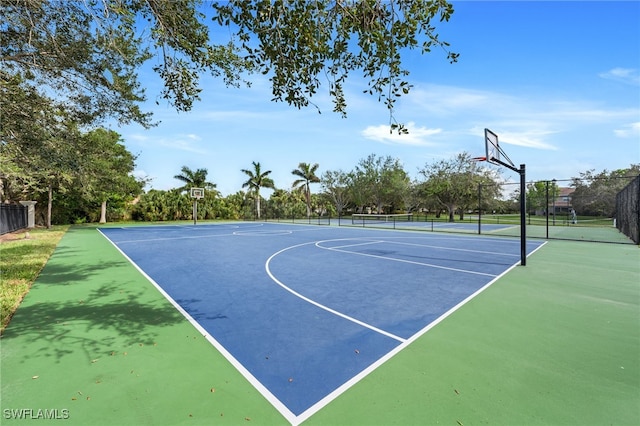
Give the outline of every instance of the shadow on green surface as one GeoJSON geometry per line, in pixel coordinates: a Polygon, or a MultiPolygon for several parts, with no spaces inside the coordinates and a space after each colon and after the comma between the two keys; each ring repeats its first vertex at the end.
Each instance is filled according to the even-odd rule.
{"type": "MultiPolygon", "coordinates": [[[[13,339],[19,341],[24,352],[21,356],[22,364],[37,359],[51,358],[58,361],[66,355],[82,353],[90,360],[121,351],[125,348],[134,344],[145,345],[153,344],[159,332],[158,327],[172,326],[184,321],[184,317],[151,286],[132,281],[131,265],[105,241],[94,238],[95,234],[85,231],[78,234],[75,245],[68,245],[69,239],[64,239],[38,277],[36,283],[18,309],[1,337],[5,344],[13,339]]],[[[79,232],[71,229],[69,236],[79,232]]]]}
{"type": "Polygon", "coordinates": [[[99,286],[77,300],[61,302],[49,301],[39,301],[20,307],[12,324],[7,329],[3,341],[19,336],[33,347],[31,351],[22,355],[22,362],[28,362],[33,358],[50,357],[59,358],[82,350],[88,359],[112,354],[134,344],[147,345],[154,344],[158,326],[170,326],[185,320],[183,316],[169,304],[147,303],[138,300],[143,294],[139,291],[135,292],[124,290],[121,284],[113,283],[99,286]]]}

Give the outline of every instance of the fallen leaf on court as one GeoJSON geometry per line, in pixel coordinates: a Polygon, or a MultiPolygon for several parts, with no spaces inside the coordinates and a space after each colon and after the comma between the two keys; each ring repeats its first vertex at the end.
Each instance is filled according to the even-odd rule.
{"type": "Polygon", "coordinates": [[[247,417],[245,417],[245,421],[251,421],[251,418],[247,417]]]}
{"type": "Polygon", "coordinates": [[[293,378],[289,378],[288,380],[289,382],[293,382],[293,378]]]}
{"type": "Polygon", "coordinates": [[[360,352],[357,348],[355,351],[356,354],[359,354],[360,352]]]}
{"type": "Polygon", "coordinates": [[[96,363],[99,359],[94,359],[90,362],[92,363],[96,363]]]}
{"type": "Polygon", "coordinates": [[[454,389],[454,392],[459,395],[460,394],[458,390],[456,389],[454,389]]]}
{"type": "Polygon", "coordinates": [[[457,422],[460,426],[464,426],[462,422],[458,421],[457,422]]]}
{"type": "Polygon", "coordinates": [[[40,377],[37,375],[33,376],[32,375],[32,379],[37,379],[40,377]]]}
{"type": "Polygon", "coordinates": [[[212,387],[210,390],[212,394],[213,393],[215,392],[215,388],[212,387]]]}

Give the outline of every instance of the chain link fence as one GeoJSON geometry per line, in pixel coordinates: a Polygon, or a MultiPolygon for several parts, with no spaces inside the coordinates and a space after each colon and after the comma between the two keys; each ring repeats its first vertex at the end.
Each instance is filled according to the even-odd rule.
{"type": "MultiPolygon", "coordinates": [[[[527,236],[536,238],[632,244],[637,243],[629,234],[624,232],[617,226],[621,212],[618,205],[633,204],[631,191],[618,195],[623,187],[634,178],[620,177],[621,178],[552,180],[527,183],[526,218],[527,236]]],[[[519,195],[513,184],[500,185],[500,191],[505,199],[515,200],[510,204],[489,198],[484,201],[480,190],[477,213],[478,233],[515,237],[520,235],[520,215],[512,206],[519,195]]]]}
{"type": "MultiPolygon", "coordinates": [[[[600,178],[577,178],[558,180],[533,181],[526,184],[526,203],[525,216],[526,235],[531,238],[552,239],[629,244],[639,244],[639,176],[600,178]]],[[[304,202],[276,203],[265,200],[261,205],[261,215],[258,219],[253,205],[247,205],[241,217],[246,220],[255,220],[379,228],[406,229],[433,232],[470,233],[521,238],[520,183],[503,183],[490,185],[481,185],[473,191],[475,196],[468,197],[458,203],[452,221],[447,209],[419,208],[412,212],[412,220],[359,220],[355,225],[349,213],[341,216],[330,214],[326,209],[314,207],[312,216],[307,217],[304,202]]],[[[435,205],[424,199],[425,205],[435,205]]]]}
{"type": "Polygon", "coordinates": [[[619,231],[633,240],[636,244],[640,244],[640,174],[616,195],[616,226],[619,231]]]}
{"type": "MultiPolygon", "coordinates": [[[[531,238],[552,239],[629,244],[638,244],[638,177],[603,178],[552,180],[527,183],[525,219],[526,235],[531,238]]],[[[520,183],[505,183],[497,185],[480,185],[477,189],[477,196],[460,202],[451,221],[447,210],[419,209],[413,213],[412,221],[397,222],[364,221],[357,226],[381,228],[406,229],[433,232],[468,233],[521,238],[520,183]]],[[[347,215],[341,222],[333,219],[332,224],[350,227],[351,223],[347,215]]]]}

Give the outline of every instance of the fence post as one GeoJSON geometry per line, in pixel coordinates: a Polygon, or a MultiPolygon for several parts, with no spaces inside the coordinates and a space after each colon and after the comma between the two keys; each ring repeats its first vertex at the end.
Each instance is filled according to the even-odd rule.
{"type": "Polygon", "coordinates": [[[27,213],[27,219],[26,223],[28,228],[34,228],[35,226],[35,204],[37,204],[37,201],[20,201],[20,204],[26,207],[27,213]]]}

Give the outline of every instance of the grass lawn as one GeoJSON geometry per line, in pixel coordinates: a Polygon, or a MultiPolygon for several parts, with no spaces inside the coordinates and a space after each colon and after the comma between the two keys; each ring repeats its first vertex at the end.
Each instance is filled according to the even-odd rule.
{"type": "Polygon", "coordinates": [[[1,255],[0,260],[0,335],[4,331],[13,313],[29,290],[32,284],[46,263],[69,226],[56,226],[51,229],[40,228],[3,235],[0,244],[1,255]]]}

